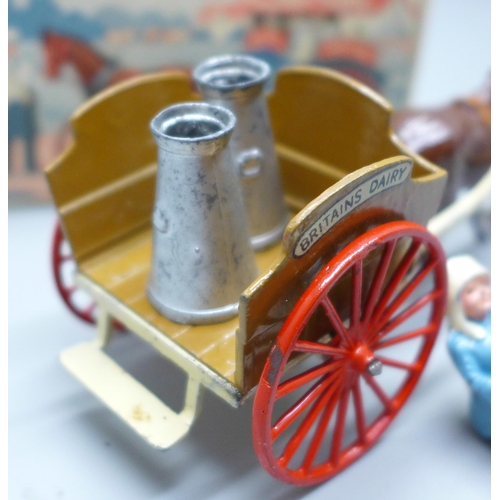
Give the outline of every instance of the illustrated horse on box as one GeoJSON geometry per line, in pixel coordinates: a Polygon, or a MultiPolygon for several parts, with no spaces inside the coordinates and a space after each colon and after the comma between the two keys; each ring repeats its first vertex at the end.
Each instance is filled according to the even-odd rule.
{"type": "MultiPolygon", "coordinates": [[[[75,68],[88,95],[92,95],[107,87],[142,73],[141,69],[122,67],[118,62],[99,53],[89,43],[75,37],[52,31],[46,31],[43,36],[43,43],[46,60],[45,72],[48,78],[57,78],[63,65],[69,64],[75,68]]],[[[187,71],[186,67],[172,66],[164,69],[176,69],[187,71]]]]}
{"type": "Polygon", "coordinates": [[[58,78],[62,67],[66,64],[72,65],[76,70],[86,91],[91,95],[110,85],[140,74],[140,70],[133,68],[120,68],[117,63],[96,52],[89,44],[74,37],[51,31],[46,31],[43,36],[43,43],[46,60],[45,72],[49,78],[58,78]]]}

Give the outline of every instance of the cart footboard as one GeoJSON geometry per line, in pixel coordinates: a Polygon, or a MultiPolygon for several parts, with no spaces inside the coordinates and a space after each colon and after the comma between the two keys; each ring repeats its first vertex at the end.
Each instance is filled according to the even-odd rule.
{"type": "Polygon", "coordinates": [[[189,376],[187,384],[185,403],[184,409],[179,413],[175,412],[122,368],[101,349],[102,344],[98,341],[80,344],[64,351],[61,355],[61,360],[66,368],[136,432],[155,448],[162,450],[168,449],[185,436],[199,413],[203,388],[199,379],[195,377],[189,376]]]}

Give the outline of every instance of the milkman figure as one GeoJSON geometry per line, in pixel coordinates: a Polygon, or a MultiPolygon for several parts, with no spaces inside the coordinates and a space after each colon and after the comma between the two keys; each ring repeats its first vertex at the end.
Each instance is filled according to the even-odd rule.
{"type": "Polygon", "coordinates": [[[487,440],[491,440],[491,287],[489,271],[470,256],[464,255],[455,257],[449,259],[447,264],[449,285],[448,294],[448,313],[451,329],[448,340],[448,348],[454,362],[461,374],[470,386],[472,393],[470,412],[470,418],[472,426],[479,435],[487,440]]]}

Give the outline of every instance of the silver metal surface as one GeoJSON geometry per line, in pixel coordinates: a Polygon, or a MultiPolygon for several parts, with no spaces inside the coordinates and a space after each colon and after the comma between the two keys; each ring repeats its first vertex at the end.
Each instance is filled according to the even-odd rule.
{"type": "Polygon", "coordinates": [[[195,68],[193,75],[195,81],[204,100],[231,110],[236,116],[237,122],[231,141],[235,164],[239,177],[248,218],[252,247],[258,250],[265,248],[280,240],[288,220],[288,212],[285,206],[277,159],[264,90],[264,86],[270,75],[270,68],[265,62],[249,56],[237,55],[225,55],[208,59],[195,68]]]}
{"type": "Polygon", "coordinates": [[[236,316],[240,294],[258,275],[255,257],[250,245],[243,201],[228,144],[235,122],[235,116],[226,109],[205,103],[185,103],[172,106],[159,113],[151,122],[151,129],[159,148],[155,206],[153,216],[153,246],[152,267],[146,293],[153,307],[164,316],[178,323],[203,324],[222,322],[236,316]]]}
{"type": "Polygon", "coordinates": [[[371,361],[367,368],[367,372],[371,375],[373,376],[380,375],[382,372],[382,363],[377,359],[373,359],[375,360],[371,361]]]}

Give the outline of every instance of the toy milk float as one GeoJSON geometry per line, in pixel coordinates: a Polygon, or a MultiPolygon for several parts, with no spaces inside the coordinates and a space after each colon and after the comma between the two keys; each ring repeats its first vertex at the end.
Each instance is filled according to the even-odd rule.
{"type": "MultiPolygon", "coordinates": [[[[429,357],[444,314],[446,294],[445,256],[439,242],[424,226],[438,209],[447,173],[408,150],[389,129],[391,106],[372,90],[334,71],[310,67],[293,67],[279,71],[274,91],[267,97],[274,149],[249,141],[247,135],[229,143],[232,161],[225,181],[210,182],[210,193],[184,170],[178,199],[169,183],[174,181],[174,173],[163,174],[166,164],[148,127],[153,117],[199,99],[187,75],[173,72],[141,77],[109,89],[88,102],[73,116],[75,143],[46,172],[61,219],[54,246],[55,272],[60,274],[64,237],[69,241],[77,266],[76,285],[89,293],[97,305],[97,340],[68,349],[60,356],[66,368],[132,428],[157,449],[167,449],[187,434],[199,411],[203,389],[208,388],[235,408],[253,398],[253,442],[260,462],[272,476],[297,485],[315,484],[330,478],[358,459],[377,441],[410,396],[429,357]],[[188,373],[184,410],[178,414],[115,363],[102,349],[110,342],[116,322],[141,338],[188,373]],[[194,315],[176,314],[175,293],[197,295],[211,283],[218,283],[209,294],[217,295],[239,285],[235,308],[230,294],[223,300],[230,305],[226,313],[198,322],[199,301],[194,315]],[[191,216],[208,213],[207,196],[219,200],[233,193],[231,214],[207,221],[206,226],[191,221],[185,201],[205,198],[201,208],[192,202],[191,216]],[[148,299],[161,266],[178,277],[166,287],[166,309],[148,299]],[[271,184],[275,196],[266,195],[269,227],[259,229],[252,203],[271,184]],[[252,190],[263,168],[275,156],[279,171],[261,190],[252,190]],[[182,221],[197,228],[165,246],[156,244],[182,221]],[[233,243],[246,268],[231,273],[220,265],[221,255],[229,263],[233,243]],[[194,270],[196,250],[218,269],[215,277],[194,270]],[[282,193],[286,202],[288,223],[283,231],[282,193]],[[224,236],[214,220],[229,221],[224,236]],[[162,187],[155,190],[157,171],[162,187]],[[136,419],[138,409],[145,418],[136,419]]],[[[238,103],[209,102],[196,109],[220,117],[216,128],[194,134],[207,140],[231,127],[231,105],[238,124],[238,103]]],[[[69,306],[87,321],[90,315],[72,301],[73,290],[57,281],[69,306]]],[[[195,156],[189,168],[192,175],[204,174],[195,156]]],[[[189,133],[174,127],[184,149],[189,133]]],[[[208,309],[225,309],[216,300],[208,309]]],[[[237,73],[231,82],[242,82],[237,73]]]]}

